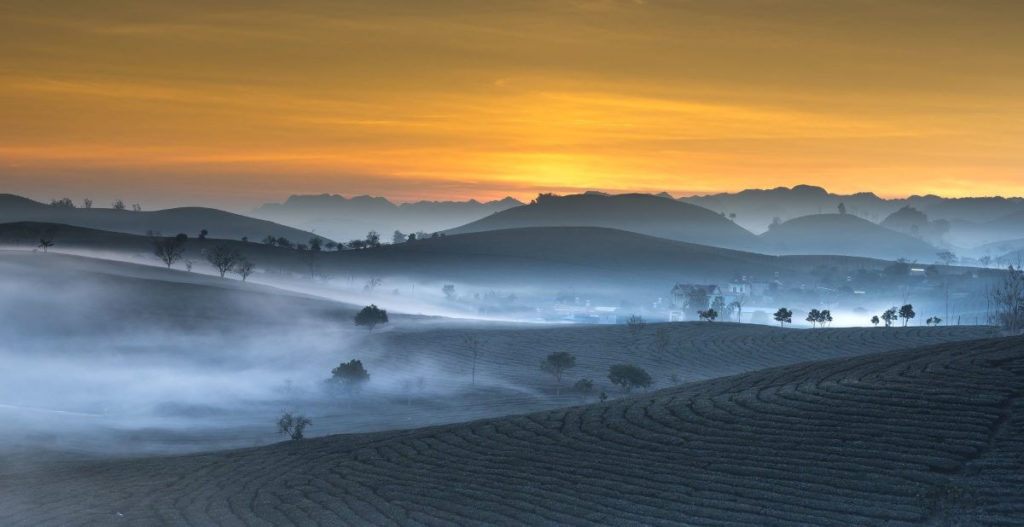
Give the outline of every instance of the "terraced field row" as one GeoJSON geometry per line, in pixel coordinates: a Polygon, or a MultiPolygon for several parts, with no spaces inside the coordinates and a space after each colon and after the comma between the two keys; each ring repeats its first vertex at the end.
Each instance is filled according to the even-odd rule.
{"type": "Polygon", "coordinates": [[[478,375],[538,388],[551,389],[554,381],[539,372],[538,365],[547,354],[556,351],[568,351],[577,357],[577,366],[566,374],[571,379],[586,377],[603,380],[611,363],[635,363],[655,374],[656,386],[668,386],[671,374],[688,382],[789,364],[994,336],[994,329],[984,326],[884,328],[834,328],[811,330],[796,330],[750,324],[692,323],[650,324],[635,337],[626,326],[482,327],[455,328],[449,327],[420,329],[411,325],[367,338],[364,356],[383,368],[399,368],[425,360],[447,372],[460,373],[468,377],[472,365],[471,354],[462,339],[470,333],[481,343],[477,369],[478,375]]]}
{"type": "Polygon", "coordinates": [[[0,475],[0,523],[11,525],[79,524],[88,525],[290,525],[465,525],[469,524],[824,525],[1005,524],[1019,520],[1024,509],[1023,441],[1024,419],[1024,338],[973,341],[775,368],[583,407],[401,432],[330,437],[217,454],[131,461],[71,463],[42,470],[0,475]]]}

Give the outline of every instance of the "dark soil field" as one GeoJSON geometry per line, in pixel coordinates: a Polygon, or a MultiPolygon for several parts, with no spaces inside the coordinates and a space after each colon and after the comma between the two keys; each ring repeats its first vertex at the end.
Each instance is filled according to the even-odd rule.
{"type": "Polygon", "coordinates": [[[1024,465],[1024,339],[1008,338],[949,344],[775,368],[567,409],[400,432],[325,437],[258,448],[192,456],[92,462],[71,461],[5,468],[0,479],[0,522],[6,525],[412,525],[521,524],[610,525],[1007,525],[1019,522],[1024,512],[1024,465]]]}

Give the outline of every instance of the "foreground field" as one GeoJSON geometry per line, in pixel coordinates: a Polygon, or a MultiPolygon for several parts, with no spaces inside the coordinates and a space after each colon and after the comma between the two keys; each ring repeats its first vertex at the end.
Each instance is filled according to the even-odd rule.
{"type": "Polygon", "coordinates": [[[224,453],[128,461],[54,464],[40,470],[8,470],[0,480],[0,520],[7,525],[80,524],[90,525],[221,524],[231,525],[462,524],[814,524],[819,525],[1010,524],[1024,516],[1024,474],[1020,460],[1024,445],[1024,339],[992,339],[790,366],[698,383],[601,404],[403,432],[329,437],[224,453]]]}

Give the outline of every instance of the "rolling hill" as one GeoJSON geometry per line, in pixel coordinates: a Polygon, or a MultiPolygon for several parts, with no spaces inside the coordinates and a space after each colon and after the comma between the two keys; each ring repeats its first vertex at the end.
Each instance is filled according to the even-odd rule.
{"type": "Polygon", "coordinates": [[[533,203],[498,212],[480,220],[446,231],[449,235],[506,229],[536,227],[603,227],[633,232],[666,239],[723,248],[753,251],[763,248],[763,244],[755,236],[724,217],[698,206],[659,196],[642,194],[606,195],[595,193],[565,196],[541,196],[533,203]]]}
{"type": "Polygon", "coordinates": [[[154,211],[133,211],[102,208],[76,208],[52,206],[11,194],[1,194],[0,199],[0,223],[21,222],[43,222],[64,224],[109,231],[143,235],[152,231],[171,236],[183,232],[194,238],[203,229],[209,230],[210,237],[232,239],[250,238],[255,241],[268,235],[287,238],[294,242],[304,243],[315,235],[308,232],[268,221],[248,217],[215,209],[199,207],[185,207],[154,211]]]}
{"type": "MultiPolygon", "coordinates": [[[[621,283],[633,288],[655,283],[660,290],[677,281],[726,281],[737,275],[794,277],[803,275],[821,264],[882,268],[884,262],[862,258],[818,256],[771,256],[680,242],[612,229],[593,227],[540,227],[479,232],[446,236],[368,249],[312,253],[270,246],[260,243],[210,239],[188,239],[185,256],[206,267],[202,252],[222,243],[239,251],[256,264],[258,269],[308,274],[312,262],[320,274],[342,273],[378,277],[400,276],[429,281],[457,281],[461,283],[540,285],[545,287],[621,283]]],[[[121,252],[156,262],[149,237],[43,223],[0,223],[0,243],[33,248],[43,234],[49,234],[57,244],[55,250],[66,249],[121,252]]]]}
{"type": "Polygon", "coordinates": [[[213,454],[111,461],[55,462],[43,466],[5,469],[0,480],[0,520],[9,525],[297,524],[565,524],[724,525],[733,524],[816,525],[1003,525],[1016,523],[1024,512],[1024,474],[1019,467],[1024,447],[1024,339],[1012,338],[943,345],[775,368],[585,406],[408,431],[335,436],[213,454]]]}
{"type": "Polygon", "coordinates": [[[396,229],[408,234],[421,231],[432,233],[477,220],[495,212],[523,204],[512,198],[486,202],[469,201],[424,201],[396,204],[382,197],[358,196],[348,198],[338,195],[292,195],[284,203],[267,203],[252,211],[253,216],[317,232],[338,240],[361,239],[369,230],[375,230],[388,239],[396,229]]]}
{"type": "Polygon", "coordinates": [[[777,225],[760,236],[762,240],[780,254],[828,254],[876,258],[890,260],[901,258],[929,263],[935,262],[938,249],[916,238],[884,228],[869,221],[850,214],[819,214],[797,218],[777,225]]]}

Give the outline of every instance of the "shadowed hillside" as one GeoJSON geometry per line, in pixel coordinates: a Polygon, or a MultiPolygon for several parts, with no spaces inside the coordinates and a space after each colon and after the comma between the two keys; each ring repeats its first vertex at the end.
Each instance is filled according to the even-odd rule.
{"type": "Polygon", "coordinates": [[[1014,524],[1024,513],[1019,453],[1024,445],[1024,340],[1002,339],[932,347],[765,370],[590,406],[402,432],[329,437],[225,453],[125,461],[55,463],[40,469],[8,469],[0,480],[0,518],[9,525],[67,524],[104,525],[115,521],[131,525],[236,523],[241,524],[570,524],[722,525],[726,524],[833,525],[1014,524]]]}
{"type": "MultiPolygon", "coordinates": [[[[545,227],[501,230],[447,236],[362,250],[310,252],[269,246],[261,243],[211,239],[204,240],[188,239],[184,257],[205,266],[202,252],[222,243],[237,250],[255,262],[260,269],[271,268],[306,274],[312,261],[320,273],[339,273],[380,276],[403,276],[426,280],[454,280],[484,284],[561,285],[567,287],[574,283],[642,287],[647,283],[656,283],[660,290],[679,280],[727,280],[738,274],[760,274],[779,273],[783,276],[802,276],[815,267],[824,264],[857,267],[883,267],[885,262],[863,258],[816,256],[771,256],[680,242],[611,229],[591,227],[545,227]],[[634,282],[607,282],[626,279],[634,282]]],[[[121,252],[158,262],[152,254],[152,240],[147,237],[42,223],[0,224],[0,242],[30,249],[38,244],[40,236],[47,235],[54,239],[57,251],[67,249],[121,252]]]]}
{"type": "Polygon", "coordinates": [[[916,238],[887,229],[869,221],[850,214],[818,214],[794,219],[775,226],[759,237],[781,254],[829,254],[877,258],[891,260],[902,258],[929,263],[935,262],[938,249],[916,238]]]}
{"type": "Polygon", "coordinates": [[[662,238],[716,247],[755,251],[762,247],[757,237],[726,218],[701,207],[663,197],[641,194],[608,195],[590,193],[581,195],[558,196],[542,195],[533,203],[499,212],[475,222],[447,231],[451,234],[529,227],[574,226],[604,227],[634,232],[662,238]]]}
{"type": "Polygon", "coordinates": [[[47,205],[15,195],[3,194],[0,198],[0,223],[15,222],[40,222],[57,223],[123,233],[146,234],[152,231],[168,236],[185,233],[192,237],[197,236],[201,230],[206,229],[211,237],[233,239],[249,238],[257,241],[266,236],[282,237],[305,243],[314,234],[268,221],[248,217],[215,209],[199,207],[185,207],[154,211],[143,211],[117,210],[109,208],[76,208],[47,205]]]}

